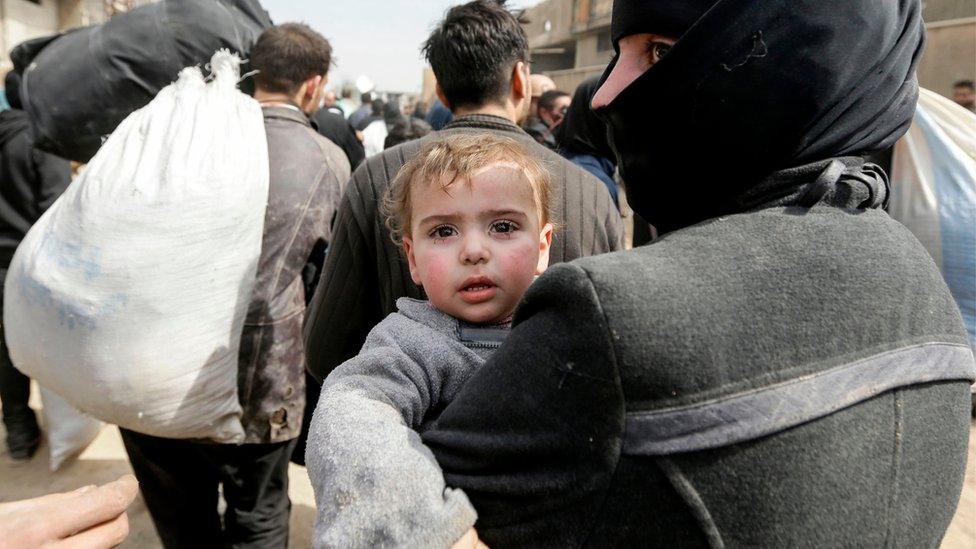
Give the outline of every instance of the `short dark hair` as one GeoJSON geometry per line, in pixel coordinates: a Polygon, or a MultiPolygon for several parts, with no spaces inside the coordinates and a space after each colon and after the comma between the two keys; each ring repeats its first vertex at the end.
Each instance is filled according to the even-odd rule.
{"type": "Polygon", "coordinates": [[[537,105],[539,109],[552,110],[556,100],[562,97],[568,97],[569,93],[559,90],[550,90],[545,92],[539,97],[537,105]]]}
{"type": "Polygon", "coordinates": [[[424,137],[432,131],[431,126],[424,121],[416,118],[400,115],[395,121],[392,128],[389,131],[384,141],[384,149],[391,148],[401,143],[424,137]]]}
{"type": "Polygon", "coordinates": [[[328,40],[305,24],[297,23],[286,23],[269,28],[262,33],[249,54],[251,68],[259,71],[254,78],[257,87],[268,92],[294,94],[307,78],[326,75],[331,64],[332,49],[328,40]]]}
{"type": "Polygon", "coordinates": [[[381,117],[384,115],[384,111],[386,107],[386,103],[381,99],[377,99],[371,102],[371,108],[372,116],[377,116],[381,117]]]}
{"type": "Polygon", "coordinates": [[[953,87],[955,88],[962,87],[966,87],[972,90],[976,89],[976,85],[974,85],[974,80],[961,80],[954,83],[953,87]]]}
{"type": "Polygon", "coordinates": [[[508,94],[513,66],[519,61],[528,61],[528,41],[523,28],[524,21],[506,9],[503,0],[475,0],[466,4],[453,7],[447,12],[444,19],[424,43],[422,50],[452,110],[462,106],[479,106],[489,103],[501,103],[508,94]]]}
{"type": "Polygon", "coordinates": [[[367,104],[372,102],[373,98],[371,92],[361,93],[360,99],[362,104],[367,104]]]}

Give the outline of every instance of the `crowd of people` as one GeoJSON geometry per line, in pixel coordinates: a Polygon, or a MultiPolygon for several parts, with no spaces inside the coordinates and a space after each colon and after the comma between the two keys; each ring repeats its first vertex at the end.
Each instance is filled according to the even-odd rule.
{"type": "MultiPolygon", "coordinates": [[[[245,439],[240,445],[161,437],[122,428],[122,441],[163,546],[287,547],[289,531],[288,463],[305,463],[318,505],[313,540],[315,547],[652,545],[686,547],[763,546],[938,545],[955,512],[963,482],[976,376],[972,337],[942,275],[916,237],[887,214],[889,178],[868,156],[891,148],[910,126],[919,92],[915,71],[925,34],[918,0],[882,3],[824,0],[799,6],[747,0],[614,1],[611,28],[615,57],[606,72],[564,92],[544,75],[532,74],[524,20],[497,0],[474,0],[449,9],[420,49],[438,80],[432,103],[326,90],[333,49],[326,38],[302,23],[279,24],[264,31],[248,54],[267,136],[270,182],[260,259],[240,341],[238,383],[245,439]],[[623,209],[636,214],[632,236],[625,236],[623,209]]],[[[11,109],[0,113],[0,264],[5,268],[30,227],[72,181],[70,163],[33,147],[26,113],[18,109],[16,73],[6,85],[11,109]]],[[[0,506],[0,537],[20,547],[86,535],[79,546],[112,546],[125,536],[125,508],[136,494],[128,477],[113,485],[0,506]]],[[[41,441],[36,415],[27,405],[30,382],[2,350],[0,354],[0,393],[10,458],[30,460],[41,441]]],[[[956,102],[973,110],[972,81],[956,84],[956,102]]]]}

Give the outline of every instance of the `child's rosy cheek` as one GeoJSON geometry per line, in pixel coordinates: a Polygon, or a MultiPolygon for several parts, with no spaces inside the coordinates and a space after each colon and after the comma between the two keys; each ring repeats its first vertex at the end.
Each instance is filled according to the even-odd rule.
{"type": "Polygon", "coordinates": [[[438,288],[442,286],[446,278],[447,267],[442,259],[438,258],[430,258],[423,270],[424,286],[427,288],[438,288]]]}

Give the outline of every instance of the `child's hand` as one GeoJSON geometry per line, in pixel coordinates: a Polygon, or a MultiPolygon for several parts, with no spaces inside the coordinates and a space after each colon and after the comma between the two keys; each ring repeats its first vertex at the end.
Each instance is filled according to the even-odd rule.
{"type": "Polygon", "coordinates": [[[472,527],[464,536],[453,545],[451,549],[489,549],[479,538],[475,528],[472,527]]]}

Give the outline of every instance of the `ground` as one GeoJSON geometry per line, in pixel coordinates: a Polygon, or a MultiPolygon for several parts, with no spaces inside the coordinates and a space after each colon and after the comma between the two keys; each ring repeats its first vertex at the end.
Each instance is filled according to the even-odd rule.
{"type": "MultiPolygon", "coordinates": [[[[16,500],[54,492],[66,491],[88,484],[101,484],[131,472],[117,428],[113,426],[104,428],[92,445],[76,460],[55,473],[49,472],[47,447],[43,445],[37,456],[27,464],[14,465],[4,452],[0,457],[0,502],[16,500]]],[[[947,533],[941,549],[973,549],[976,545],[976,421],[971,428],[966,479],[956,516],[947,533]]],[[[289,471],[292,506],[290,547],[309,547],[315,513],[313,493],[304,468],[292,464],[289,471]]],[[[122,548],[156,548],[160,545],[144,503],[139,498],[129,509],[130,534],[122,548]]],[[[0,437],[4,433],[0,426],[0,437]]]]}

